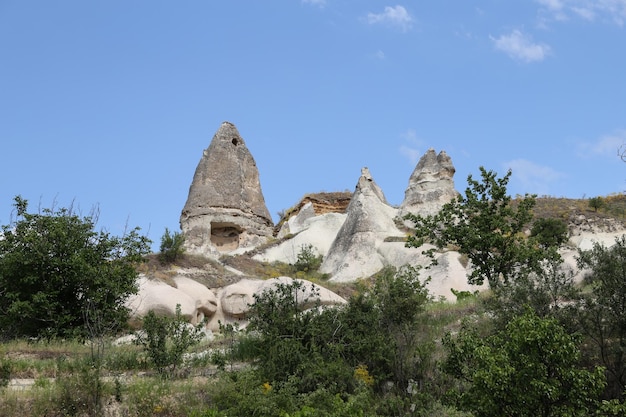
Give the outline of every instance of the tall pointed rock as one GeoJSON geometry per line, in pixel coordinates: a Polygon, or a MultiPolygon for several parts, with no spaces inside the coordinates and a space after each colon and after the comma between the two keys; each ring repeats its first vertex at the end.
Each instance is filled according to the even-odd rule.
{"type": "Polygon", "coordinates": [[[453,178],[455,171],[452,161],[445,151],[442,151],[437,155],[434,149],[430,148],[420,159],[409,180],[408,186],[405,192],[405,197],[400,206],[399,216],[403,216],[409,213],[418,214],[424,216],[434,214],[440,211],[443,205],[455,198],[458,194],[454,187],[453,178]]]}
{"type": "Polygon", "coordinates": [[[354,281],[371,275],[377,272],[385,266],[386,261],[379,249],[388,237],[401,235],[394,222],[397,210],[388,204],[381,189],[374,181],[368,169],[363,168],[354,193],[346,211],[346,219],[336,236],[321,267],[320,271],[331,275],[331,281],[341,282],[354,281]]]}
{"type": "Polygon", "coordinates": [[[185,239],[185,248],[189,253],[218,254],[255,246],[264,242],[272,233],[273,224],[262,193],[257,166],[243,139],[234,124],[225,121],[216,133],[197,166],[189,191],[188,198],[181,214],[180,223],[185,239]]]}

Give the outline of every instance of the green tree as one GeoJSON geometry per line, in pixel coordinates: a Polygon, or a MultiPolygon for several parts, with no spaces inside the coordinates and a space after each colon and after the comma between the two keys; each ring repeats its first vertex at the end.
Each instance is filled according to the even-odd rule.
{"type": "Polygon", "coordinates": [[[184,252],[184,235],[178,232],[171,233],[167,227],[161,239],[159,258],[160,262],[164,264],[171,263],[175,262],[184,252]]]}
{"type": "Polygon", "coordinates": [[[303,244],[300,251],[297,255],[297,259],[293,266],[296,272],[310,272],[317,271],[321,265],[323,260],[323,256],[317,254],[313,245],[311,244],[303,244]]]}
{"type": "Polygon", "coordinates": [[[477,417],[495,417],[504,416],[519,417],[586,416],[591,415],[598,405],[599,396],[605,384],[604,372],[601,367],[590,371],[580,365],[579,339],[571,335],[552,318],[539,318],[532,310],[510,321],[506,328],[488,337],[480,336],[476,329],[465,326],[456,337],[449,335],[443,341],[449,355],[443,364],[444,370],[462,381],[457,393],[458,403],[461,408],[471,412],[477,417]]]}
{"type": "Polygon", "coordinates": [[[563,220],[552,218],[539,218],[533,224],[530,236],[540,245],[545,248],[552,247],[558,248],[567,242],[568,236],[568,230],[567,225],[563,220]]]}
{"type": "Polygon", "coordinates": [[[195,327],[188,323],[181,313],[180,304],[176,305],[176,312],[174,318],[155,314],[154,311],[150,311],[143,320],[143,333],[140,334],[136,342],[144,348],[157,371],[164,378],[176,372],[177,368],[183,363],[183,355],[191,347],[199,343],[202,337],[202,324],[195,327]]]}
{"type": "MultiPolygon", "coordinates": [[[[410,214],[405,217],[416,225],[414,235],[409,237],[407,247],[419,247],[426,243],[430,243],[440,250],[450,246],[468,257],[473,267],[468,279],[471,284],[482,284],[486,278],[491,287],[495,288],[502,282],[506,283],[516,274],[528,269],[535,269],[539,267],[539,261],[545,257],[543,250],[525,237],[524,232],[532,218],[532,209],[535,204],[535,195],[527,195],[513,203],[506,189],[511,173],[510,169],[503,178],[497,178],[496,173],[480,167],[482,181],[474,180],[470,174],[468,178],[468,186],[464,194],[444,205],[438,214],[425,216],[410,214]]],[[[433,256],[433,249],[424,252],[433,256]]]]}
{"type": "Polygon", "coordinates": [[[82,217],[65,208],[57,209],[44,209],[37,213],[29,213],[27,201],[18,196],[15,200],[16,220],[2,227],[0,242],[0,321],[1,337],[8,338],[23,336],[30,337],[81,337],[90,336],[85,315],[86,311],[98,311],[98,319],[107,324],[103,328],[114,330],[125,326],[128,316],[128,311],[124,304],[127,297],[136,292],[137,265],[149,250],[149,239],[139,235],[137,227],[121,237],[115,237],[104,231],[96,232],[94,217],[82,217]]]}
{"type": "Polygon", "coordinates": [[[597,197],[590,198],[588,201],[589,207],[593,209],[595,213],[596,212],[600,209],[604,207],[606,203],[604,199],[601,197],[597,196],[597,197]]]}
{"type": "Polygon", "coordinates": [[[581,268],[591,269],[585,281],[591,288],[591,292],[586,292],[576,315],[580,321],[581,332],[588,336],[594,347],[593,353],[594,359],[606,367],[608,384],[607,395],[613,398],[623,398],[623,394],[626,387],[626,235],[617,239],[612,247],[608,248],[596,242],[591,250],[579,252],[578,265],[581,268]]]}

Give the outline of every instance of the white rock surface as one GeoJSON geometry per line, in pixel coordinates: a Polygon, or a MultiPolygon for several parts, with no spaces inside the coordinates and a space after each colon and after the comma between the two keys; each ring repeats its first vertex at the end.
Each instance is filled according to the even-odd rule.
{"type": "Polygon", "coordinates": [[[253,259],[260,261],[269,262],[277,261],[289,264],[295,263],[298,255],[301,251],[303,246],[309,244],[313,246],[317,254],[326,257],[331,246],[338,232],[346,219],[346,214],[334,213],[329,213],[318,216],[308,217],[298,225],[296,234],[290,239],[283,242],[279,245],[270,248],[264,252],[253,257],[253,259]]]}
{"type": "Polygon", "coordinates": [[[346,218],[321,266],[320,271],[331,275],[331,281],[338,282],[345,282],[354,281],[369,276],[383,268],[388,263],[378,249],[389,236],[403,237],[403,233],[399,231],[394,222],[397,211],[387,203],[382,191],[374,181],[367,168],[363,168],[351,201],[347,209],[346,218]]]}

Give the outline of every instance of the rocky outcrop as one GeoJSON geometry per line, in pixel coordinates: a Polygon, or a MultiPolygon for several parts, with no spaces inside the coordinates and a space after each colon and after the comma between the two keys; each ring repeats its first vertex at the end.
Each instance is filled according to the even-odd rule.
{"type": "Polygon", "coordinates": [[[180,306],[181,315],[194,325],[204,321],[205,317],[215,314],[217,304],[215,295],[210,295],[210,290],[196,282],[184,277],[178,277],[173,280],[181,283],[181,288],[177,288],[159,280],[149,278],[145,276],[141,276],[138,281],[138,293],[133,295],[126,300],[126,306],[130,311],[130,326],[136,328],[140,328],[143,318],[151,311],[158,315],[171,317],[175,316],[177,306],[180,306]]]}
{"type": "Polygon", "coordinates": [[[289,285],[297,281],[302,283],[303,291],[297,292],[298,304],[301,309],[307,309],[319,306],[329,306],[345,304],[346,300],[329,290],[314,284],[307,280],[293,279],[289,277],[279,277],[266,280],[246,279],[218,290],[218,311],[207,323],[207,329],[215,331],[219,330],[219,325],[236,323],[243,327],[247,325],[246,315],[255,301],[255,294],[259,295],[268,290],[273,290],[279,285],[289,285]]]}
{"type": "Polygon", "coordinates": [[[394,222],[397,210],[389,205],[381,189],[374,181],[368,169],[363,168],[354,193],[347,209],[346,218],[320,268],[321,272],[331,274],[331,281],[353,281],[369,276],[383,268],[386,263],[378,248],[390,236],[402,238],[402,234],[397,228],[394,222]]]}
{"type": "Polygon", "coordinates": [[[458,194],[454,187],[453,177],[455,170],[450,157],[442,150],[438,155],[431,147],[422,157],[419,161],[410,178],[408,186],[405,192],[405,197],[400,206],[399,215],[402,217],[409,213],[425,216],[435,214],[439,212],[443,205],[455,198],[458,194]]]}
{"type": "Polygon", "coordinates": [[[185,240],[185,249],[190,253],[209,255],[232,252],[240,248],[250,248],[263,243],[272,235],[273,223],[262,193],[257,166],[243,139],[234,125],[225,121],[216,133],[197,166],[189,191],[188,197],[180,218],[180,224],[185,240]]]}

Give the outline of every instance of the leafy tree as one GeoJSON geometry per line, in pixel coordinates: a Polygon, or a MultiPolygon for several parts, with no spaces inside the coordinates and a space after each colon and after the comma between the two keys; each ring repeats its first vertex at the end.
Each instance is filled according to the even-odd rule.
{"type": "Polygon", "coordinates": [[[17,216],[15,221],[2,227],[0,242],[0,328],[3,337],[58,337],[89,336],[86,326],[85,311],[97,311],[99,320],[107,324],[104,328],[114,330],[126,325],[129,310],[123,305],[126,298],[137,291],[136,280],[136,266],[149,250],[149,240],[138,234],[138,228],[132,230],[121,237],[115,237],[104,231],[96,232],[94,216],[82,217],[73,213],[71,209],[44,209],[37,213],[29,213],[27,201],[18,196],[14,201],[17,216]]]}
{"type": "Polygon", "coordinates": [[[297,392],[310,392],[324,387],[332,392],[354,392],[360,381],[355,376],[355,370],[366,369],[373,382],[373,389],[380,391],[387,381],[393,381],[399,392],[405,393],[411,379],[421,386],[426,379],[427,368],[432,365],[431,358],[433,343],[421,329],[426,320],[419,320],[430,298],[424,284],[419,279],[418,269],[409,267],[399,269],[387,268],[376,276],[371,287],[363,289],[342,307],[303,310],[303,305],[316,305],[306,298],[308,293],[315,298],[315,293],[308,291],[300,281],[282,285],[256,296],[250,311],[249,335],[257,335],[257,347],[258,369],[263,379],[278,385],[297,380],[297,392]]]}
{"type": "Polygon", "coordinates": [[[143,333],[139,335],[136,343],[143,346],[157,371],[163,377],[167,377],[169,373],[174,373],[182,363],[184,353],[191,347],[198,343],[202,337],[202,324],[194,327],[188,323],[181,313],[180,305],[176,305],[176,313],[173,318],[155,314],[154,311],[150,311],[143,320],[143,333]]]}
{"type": "Polygon", "coordinates": [[[621,398],[626,387],[626,235],[615,240],[615,245],[608,248],[596,242],[590,251],[579,251],[578,266],[582,268],[589,268],[590,272],[585,281],[591,287],[591,292],[585,294],[577,314],[582,332],[589,337],[595,347],[594,352],[595,359],[601,363],[607,370],[608,384],[607,395],[613,398],[621,398]]]}
{"type": "Polygon", "coordinates": [[[591,208],[596,212],[600,209],[604,207],[606,204],[605,200],[601,197],[597,196],[597,197],[590,198],[588,202],[590,208],[591,208]]]}
{"type": "Polygon", "coordinates": [[[160,262],[164,264],[171,263],[175,262],[184,252],[184,235],[178,232],[171,233],[167,227],[161,239],[159,258],[160,262]]]}
{"type": "Polygon", "coordinates": [[[517,275],[516,279],[500,285],[492,291],[491,295],[483,299],[483,303],[492,314],[497,328],[505,325],[513,318],[530,309],[540,317],[554,317],[569,328],[577,327],[572,322],[568,308],[563,308],[564,303],[578,299],[580,291],[574,284],[574,272],[569,268],[564,267],[562,260],[556,249],[552,247],[547,250],[548,257],[541,261],[538,269],[517,275]]]}
{"type": "Polygon", "coordinates": [[[588,416],[597,407],[599,395],[605,384],[603,368],[599,368],[589,371],[580,366],[579,340],[571,335],[552,318],[539,318],[532,310],[510,321],[506,328],[488,337],[481,337],[475,329],[465,326],[456,337],[449,335],[443,341],[449,355],[443,365],[445,371],[458,378],[462,383],[458,393],[458,403],[461,408],[472,412],[476,417],[573,416],[588,416]]]}
{"type": "MultiPolygon", "coordinates": [[[[419,247],[426,243],[430,243],[440,250],[450,245],[469,258],[473,267],[467,281],[472,284],[482,284],[486,278],[491,287],[495,288],[502,282],[506,283],[517,273],[526,269],[538,268],[539,261],[545,256],[542,249],[536,246],[524,236],[525,229],[531,220],[536,196],[527,194],[514,204],[506,189],[511,173],[510,169],[503,178],[497,178],[496,173],[480,167],[482,181],[477,181],[468,175],[468,186],[464,194],[444,205],[438,214],[425,216],[409,214],[405,217],[416,225],[414,235],[409,237],[407,247],[419,247]]],[[[424,253],[434,256],[432,248],[424,253]]]]}
{"type": "Polygon", "coordinates": [[[321,265],[323,260],[323,256],[317,254],[312,244],[303,244],[300,251],[297,255],[297,259],[293,266],[294,266],[296,272],[302,271],[303,272],[310,272],[318,270],[321,265]]]}
{"type": "Polygon", "coordinates": [[[546,248],[550,247],[554,247],[558,248],[567,242],[568,236],[568,230],[567,225],[563,220],[552,218],[540,218],[535,221],[532,227],[530,236],[535,239],[539,245],[546,248]]]}

